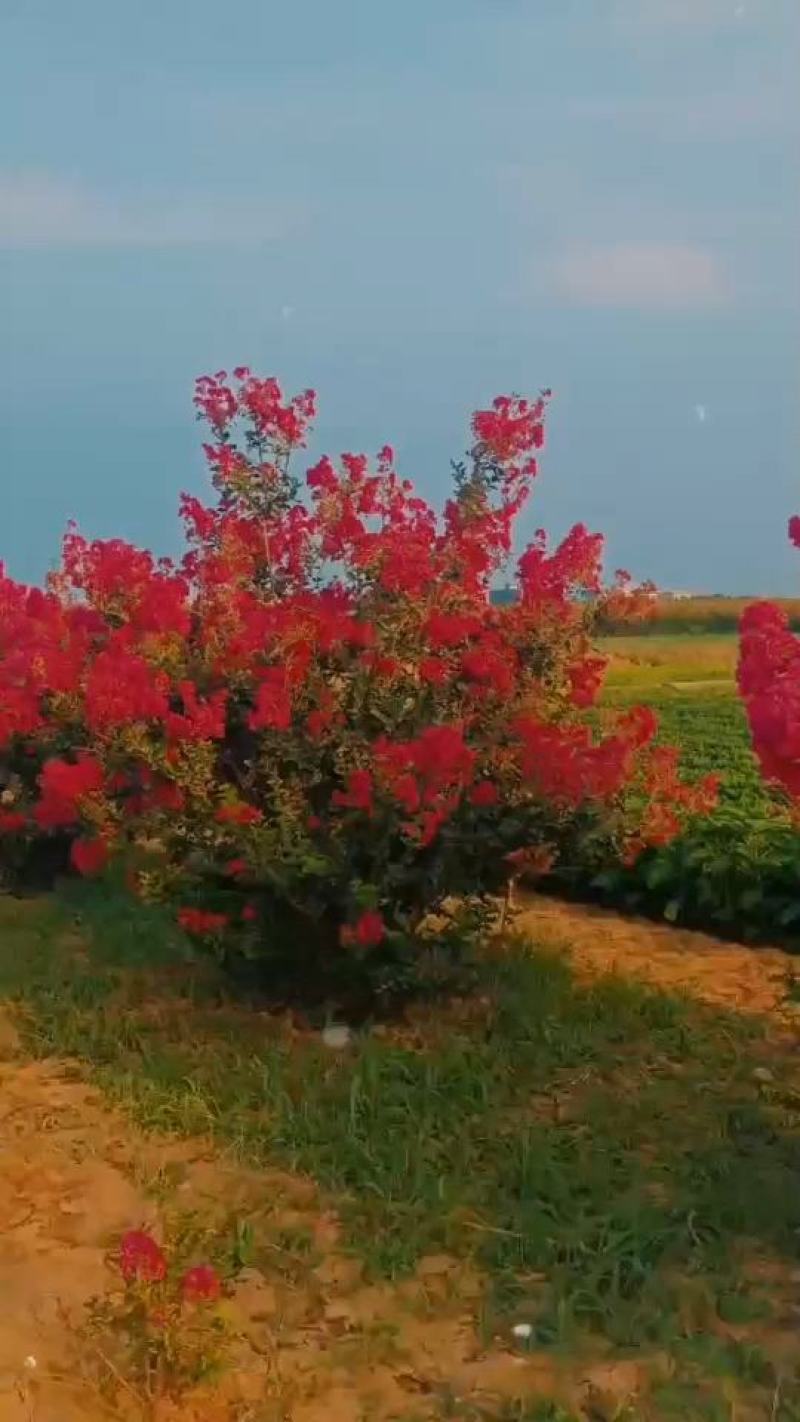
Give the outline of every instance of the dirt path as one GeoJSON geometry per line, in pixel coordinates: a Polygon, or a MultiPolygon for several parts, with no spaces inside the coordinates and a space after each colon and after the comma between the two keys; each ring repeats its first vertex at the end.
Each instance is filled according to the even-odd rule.
{"type": "MultiPolygon", "coordinates": [[[[91,1092],[69,1080],[54,1065],[0,1062],[0,1299],[0,1415],[4,1422],[75,1422],[110,1417],[95,1389],[81,1381],[75,1332],[88,1300],[113,1285],[103,1248],[120,1231],[146,1221],[152,1212],[114,1160],[125,1151],[124,1139],[91,1092]]],[[[2,1032],[8,1049],[9,1027],[2,1032]]]]}
{"type": "Polygon", "coordinates": [[[621,916],[609,910],[565,903],[542,895],[520,896],[518,926],[540,944],[566,948],[579,973],[618,972],[670,991],[679,991],[716,1007],[769,1017],[780,1031],[797,1021],[797,1012],[786,999],[791,982],[800,982],[800,959],[776,948],[757,948],[723,941],[698,932],[621,916]]]}

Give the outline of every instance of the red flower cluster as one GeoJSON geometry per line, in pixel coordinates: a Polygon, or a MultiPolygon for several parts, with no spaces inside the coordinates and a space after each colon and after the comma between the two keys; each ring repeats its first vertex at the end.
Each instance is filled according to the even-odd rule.
{"type": "MultiPolygon", "coordinates": [[[[142,1230],[130,1230],[121,1238],[118,1258],[119,1270],[126,1284],[156,1285],[165,1282],[168,1272],[167,1254],[149,1232],[142,1230]]],[[[181,1277],[178,1283],[178,1298],[183,1304],[198,1305],[215,1302],[220,1298],[222,1287],[218,1272],[210,1264],[201,1264],[189,1268],[181,1277]]],[[[166,1311],[162,1306],[158,1311],[156,1318],[166,1322],[166,1311]]]]}
{"type": "Polygon", "coordinates": [[[109,859],[109,847],[107,842],[104,838],[88,839],[80,838],[73,841],[70,852],[71,861],[75,869],[84,877],[94,877],[102,873],[109,859]]]}
{"type": "Polygon", "coordinates": [[[35,819],[42,828],[53,828],[72,825],[79,821],[82,807],[88,797],[101,791],[104,787],[105,773],[102,765],[93,755],[83,754],[73,763],[60,759],[46,760],[39,778],[40,798],[34,810],[35,819]]]}
{"type": "Polygon", "coordinates": [[[44,590],[25,588],[0,573],[0,766],[11,789],[0,810],[0,834],[73,833],[72,863],[83,874],[99,873],[110,853],[131,856],[130,882],[177,897],[179,924],[196,938],[213,938],[267,917],[268,899],[338,927],[343,942],[369,949],[418,923],[449,896],[495,891],[516,849],[533,858],[538,841],[550,856],[570,815],[606,817],[630,844],[660,840],[700,804],[649,746],[656,728],[645,712],[596,729],[585,714],[596,698],[605,666],[590,641],[595,618],[614,600],[637,601],[625,574],[604,592],[601,573],[602,539],[579,523],[553,551],[539,532],[517,562],[518,602],[510,608],[493,606],[491,582],[509,557],[515,526],[537,472],[547,400],[502,396],[472,418],[473,446],[456,472],[454,493],[440,514],[397,474],[388,445],[372,461],[357,452],[318,460],[301,490],[290,469],[290,454],[305,443],[316,403],[312,391],[286,398],[277,382],[239,366],[198,380],[194,406],[212,430],[205,450],[217,498],[212,507],[183,495],[187,550],[175,565],[116,539],[90,542],[69,528],[60,568],[44,590]],[[623,812],[625,791],[650,786],[651,809],[623,812]]]}
{"type": "Polygon", "coordinates": [[[219,1299],[221,1292],[221,1281],[215,1269],[210,1265],[205,1264],[195,1266],[186,1271],[180,1282],[180,1291],[183,1302],[194,1305],[213,1302],[219,1299]]]}
{"type": "Polygon", "coordinates": [[[200,937],[211,937],[219,934],[224,931],[228,924],[227,915],[210,911],[189,907],[184,907],[178,911],[177,919],[180,926],[189,934],[200,937]]]}
{"type": "Polygon", "coordinates": [[[517,397],[500,396],[495,399],[491,409],[477,412],[473,415],[472,428],[481,450],[486,452],[490,458],[500,464],[507,464],[524,457],[533,449],[540,449],[544,442],[544,427],[543,423],[545,402],[548,391],[534,404],[517,397]]]}
{"type": "Polygon", "coordinates": [[[386,931],[385,923],[380,913],[373,910],[368,910],[361,914],[355,923],[342,926],[340,934],[340,939],[343,946],[353,946],[363,948],[375,947],[384,939],[386,931]]]}
{"type": "Polygon", "coordinates": [[[147,1283],[161,1282],[167,1275],[167,1260],[164,1251],[149,1233],[139,1230],[131,1230],[124,1235],[120,1243],[119,1260],[120,1272],[126,1283],[140,1282],[147,1283]]]}

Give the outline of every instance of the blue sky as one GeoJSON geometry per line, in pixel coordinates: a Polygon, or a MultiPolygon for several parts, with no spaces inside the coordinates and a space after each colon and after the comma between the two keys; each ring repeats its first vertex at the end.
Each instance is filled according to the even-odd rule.
{"type": "Polygon", "coordinates": [[[94,535],[118,534],[168,552],[177,548],[177,491],[205,486],[190,402],[194,375],[240,362],[321,394],[315,449],[376,449],[388,439],[427,496],[445,493],[449,458],[462,450],[468,411],[499,391],[555,387],[544,473],[525,525],[560,532],[579,517],[609,534],[609,560],[669,587],[754,593],[800,590],[800,571],[785,541],[786,516],[800,507],[798,200],[800,9],[794,0],[304,0],[304,4],[207,0],[3,0],[0,22],[0,553],[16,576],[38,579],[52,560],[69,516],[94,535]]]}

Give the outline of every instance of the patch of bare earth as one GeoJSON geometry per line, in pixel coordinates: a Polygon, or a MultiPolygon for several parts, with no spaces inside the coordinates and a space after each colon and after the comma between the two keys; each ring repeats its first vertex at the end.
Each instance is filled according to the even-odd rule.
{"type": "Polygon", "coordinates": [[[720,940],[700,932],[620,916],[602,908],[570,904],[544,896],[528,894],[520,897],[516,926],[539,945],[566,949],[579,975],[594,976],[612,972],[644,981],[655,987],[688,995],[710,1006],[768,1018],[778,1027],[788,1027],[797,1018],[786,998],[789,985],[800,978],[798,959],[777,948],[755,947],[720,940]]]}

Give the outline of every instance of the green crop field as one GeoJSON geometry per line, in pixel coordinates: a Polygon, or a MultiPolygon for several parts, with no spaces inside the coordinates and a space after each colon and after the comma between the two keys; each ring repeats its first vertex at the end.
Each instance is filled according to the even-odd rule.
{"type": "MultiPolygon", "coordinates": [[[[766,790],[751,750],[746,720],[735,687],[736,637],[727,634],[647,635],[606,638],[602,649],[611,657],[604,701],[609,707],[639,701],[654,707],[659,716],[662,740],[679,746],[688,776],[717,771],[722,778],[719,806],[711,816],[695,824],[680,840],[665,849],[647,854],[631,871],[612,866],[597,877],[590,888],[605,900],[638,911],[745,939],[774,939],[796,947],[800,942],[800,907],[797,890],[800,838],[779,798],[766,790]]],[[[569,889],[581,892],[577,874],[569,889]]]]}

